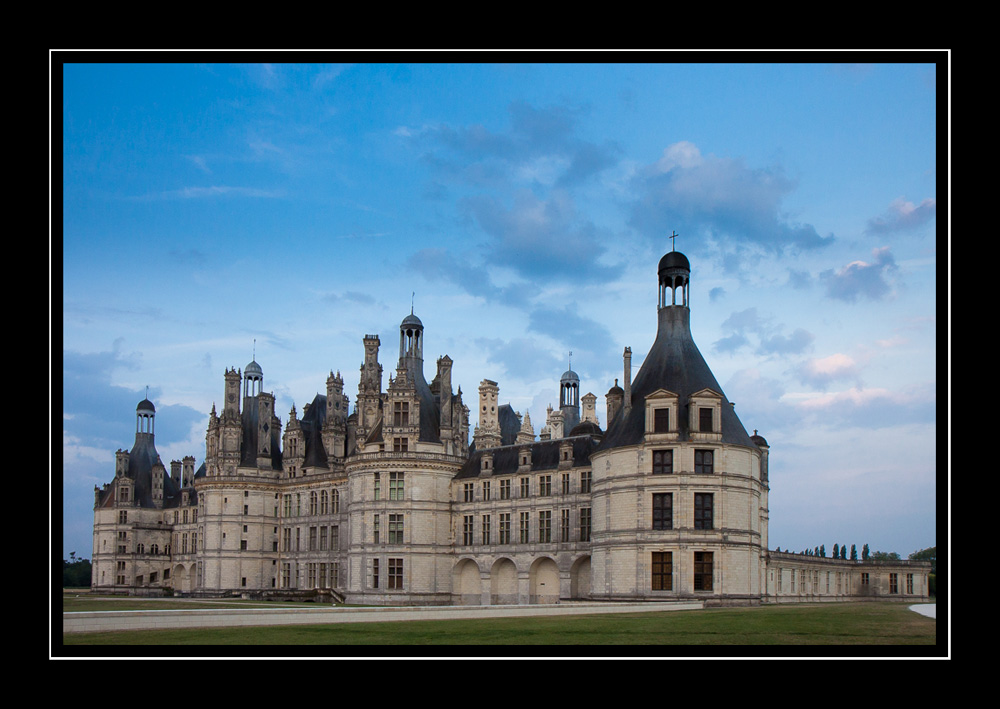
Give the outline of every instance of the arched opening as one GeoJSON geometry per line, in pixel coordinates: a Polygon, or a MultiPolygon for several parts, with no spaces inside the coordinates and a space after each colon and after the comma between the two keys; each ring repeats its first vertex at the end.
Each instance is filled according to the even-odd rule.
{"type": "Polygon", "coordinates": [[[536,604],[547,604],[558,603],[560,596],[560,584],[558,567],[553,559],[545,557],[537,560],[532,564],[529,573],[529,603],[536,604]]]}
{"type": "Polygon", "coordinates": [[[518,603],[517,578],[517,572],[516,567],[510,559],[503,558],[496,561],[491,569],[490,576],[490,605],[512,605],[518,603]]]}
{"type": "Polygon", "coordinates": [[[453,572],[453,587],[455,597],[453,601],[456,605],[480,605],[482,601],[482,583],[480,571],[478,566],[472,559],[464,559],[457,564],[453,572]]]}

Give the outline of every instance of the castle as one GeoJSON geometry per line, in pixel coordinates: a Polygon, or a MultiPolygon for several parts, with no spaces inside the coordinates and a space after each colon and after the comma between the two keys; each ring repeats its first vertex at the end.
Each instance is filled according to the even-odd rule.
{"type": "Polygon", "coordinates": [[[682,253],[671,250],[658,262],[657,336],[634,378],[629,347],[624,348],[622,378],[606,393],[607,431],[599,429],[595,394],[580,395],[580,378],[571,368],[561,376],[558,410],[550,409],[537,438],[530,419],[499,403],[498,382],[482,380],[470,446],[470,411],[452,385],[452,359],[443,355],[429,384],[424,373],[424,326],[412,312],[400,323],[398,361],[384,391],[379,337],[363,337],[364,358],[353,414],[339,373],[328,376],[326,390],[298,413],[293,405],[283,430],[255,358],[242,370],[226,370],[222,409],[209,414],[204,463],[196,470],[193,456],[164,467],[154,446],[155,407],[147,398],[138,404],[134,446],[116,453],[114,481],[94,490],[93,590],[134,594],[247,595],[251,597],[317,597],[358,604],[473,604],[555,603],[565,599],[620,600],[701,600],[710,605],[880,598],[927,601],[929,562],[860,562],[768,550],[768,444],[762,436],[748,434],[691,337],[689,303],[690,263],[682,253]]]}

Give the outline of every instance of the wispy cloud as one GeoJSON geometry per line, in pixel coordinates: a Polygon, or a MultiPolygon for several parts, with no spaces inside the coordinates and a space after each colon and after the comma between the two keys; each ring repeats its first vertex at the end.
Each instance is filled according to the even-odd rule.
{"type": "Polygon", "coordinates": [[[873,261],[867,262],[858,260],[850,263],[837,271],[829,270],[821,274],[821,279],[825,282],[827,297],[848,302],[855,302],[861,298],[877,301],[888,297],[893,291],[887,277],[897,269],[895,261],[888,247],[873,249],[873,261]]]}
{"type": "Polygon", "coordinates": [[[815,337],[803,328],[796,328],[790,333],[786,334],[782,325],[774,323],[773,319],[761,315],[756,308],[752,307],[742,311],[732,313],[721,325],[722,329],[729,334],[713,343],[713,351],[731,354],[744,347],[752,346],[756,342],[755,353],[766,356],[774,355],[778,356],[800,354],[808,350],[815,337]]]}
{"type": "Polygon", "coordinates": [[[782,202],[797,186],[796,181],[785,174],[782,167],[750,168],[742,159],[702,155],[698,147],[691,142],[681,141],[667,147],[659,160],[638,171],[633,179],[634,200],[630,208],[629,224],[640,233],[659,240],[674,230],[694,236],[686,250],[693,252],[703,251],[708,242],[732,246],[757,247],[773,253],[788,250],[808,250],[826,246],[833,242],[833,236],[821,236],[812,225],[794,222],[782,209],[782,202]]]}
{"type": "Polygon", "coordinates": [[[916,205],[900,197],[891,202],[885,213],[868,221],[866,233],[881,235],[909,231],[929,222],[936,217],[936,200],[930,198],[922,200],[920,204],[916,205]]]}
{"type": "Polygon", "coordinates": [[[217,185],[205,187],[186,187],[175,190],[170,190],[134,197],[136,201],[176,200],[222,198],[227,197],[242,197],[274,199],[284,197],[284,192],[280,190],[266,190],[257,188],[217,185]]]}

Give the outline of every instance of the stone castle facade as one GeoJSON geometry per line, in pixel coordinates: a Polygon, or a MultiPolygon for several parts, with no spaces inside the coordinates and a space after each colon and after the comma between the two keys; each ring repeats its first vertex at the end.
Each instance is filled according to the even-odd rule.
{"type": "Polygon", "coordinates": [[[298,413],[293,406],[283,430],[258,362],[225,371],[222,409],[209,414],[204,462],[198,469],[190,456],[165,468],[154,448],[155,406],[147,399],[139,403],[134,446],[117,452],[114,480],[95,491],[93,589],[134,594],[248,595],[252,597],[318,597],[360,604],[475,604],[554,603],[568,599],[619,600],[702,600],[708,605],[884,598],[914,601],[928,600],[928,562],[870,563],[781,553],[768,549],[768,444],[762,436],[747,433],[690,335],[690,264],[682,253],[670,251],[658,266],[658,332],[640,369],[633,378],[630,347],[624,350],[622,377],[606,394],[607,431],[599,429],[595,394],[580,395],[580,377],[570,368],[561,378],[558,410],[550,409],[537,437],[529,417],[500,404],[498,382],[481,381],[470,445],[470,410],[452,384],[452,359],[443,355],[429,384],[424,373],[424,326],[412,312],[400,324],[398,361],[384,391],[379,337],[363,337],[364,359],[353,413],[339,372],[328,377],[325,391],[298,413]]]}

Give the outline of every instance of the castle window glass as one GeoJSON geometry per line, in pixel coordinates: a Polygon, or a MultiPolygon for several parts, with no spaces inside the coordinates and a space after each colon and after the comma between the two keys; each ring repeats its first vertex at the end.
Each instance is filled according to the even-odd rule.
{"type": "Polygon", "coordinates": [[[403,495],[404,489],[404,472],[390,472],[389,477],[389,500],[399,501],[404,499],[403,495]]]}
{"type": "Polygon", "coordinates": [[[403,587],[403,558],[390,558],[388,561],[388,577],[387,582],[389,590],[401,590],[403,587]]]}
{"type": "Polygon", "coordinates": [[[551,496],[551,475],[544,475],[539,477],[539,496],[551,496]]]}
{"type": "Polygon", "coordinates": [[[709,591],[713,590],[713,552],[694,552],[694,590],[699,591],[709,591]]]}
{"type": "Polygon", "coordinates": [[[672,529],[672,493],[654,493],[652,503],[652,526],[654,530],[667,530],[672,529]]]}
{"type": "Polygon", "coordinates": [[[520,497],[525,498],[529,497],[530,493],[530,478],[526,477],[522,477],[520,480],[520,497]]]}
{"type": "Polygon", "coordinates": [[[529,543],[530,539],[530,518],[528,512],[521,512],[520,516],[519,539],[520,543],[529,543]]]}
{"type": "Polygon", "coordinates": [[[672,590],[672,552],[652,552],[652,571],[651,575],[652,585],[652,590],[668,591],[672,590]]]}
{"type": "Polygon", "coordinates": [[[669,408],[658,408],[654,410],[654,424],[653,431],[656,433],[665,433],[669,431],[669,408]]]}
{"type": "Polygon", "coordinates": [[[714,474],[714,451],[710,450],[695,450],[695,474],[714,474]]]}
{"type": "Polygon", "coordinates": [[[491,527],[491,519],[489,515],[482,515],[482,543],[486,545],[490,544],[491,534],[490,525],[491,527]]]}
{"type": "Polygon", "coordinates": [[[393,426],[398,427],[404,426],[409,424],[409,409],[408,402],[394,402],[393,419],[393,426]]]}
{"type": "Polygon", "coordinates": [[[483,481],[482,486],[482,499],[485,501],[489,501],[491,498],[491,488],[490,481],[483,481]]]}
{"type": "Polygon", "coordinates": [[[474,483],[466,483],[463,485],[464,499],[465,502],[470,502],[474,501],[474,483]]]}
{"type": "Polygon", "coordinates": [[[465,515],[463,518],[463,544],[468,546],[473,544],[473,533],[474,519],[473,515],[465,515]]]}
{"type": "Polygon", "coordinates": [[[561,512],[560,537],[561,542],[570,542],[570,509],[562,509],[561,512]]]}
{"type": "Polygon", "coordinates": [[[539,521],[538,542],[543,543],[547,543],[551,542],[551,526],[552,522],[550,510],[539,511],[539,521]]]}
{"type": "Polygon", "coordinates": [[[703,407],[699,409],[699,432],[713,432],[713,408],[705,408],[703,407]]]}
{"type": "Polygon", "coordinates": [[[652,472],[654,475],[665,474],[673,474],[673,450],[657,450],[653,452],[653,465],[652,472]]]}
{"type": "Polygon", "coordinates": [[[592,472],[590,471],[582,471],[580,479],[580,492],[586,494],[591,492],[592,472]]]}
{"type": "Polygon", "coordinates": [[[510,513],[501,513],[499,516],[499,535],[498,544],[511,544],[511,522],[510,513]]]}
{"type": "Polygon", "coordinates": [[[408,452],[408,438],[395,437],[393,443],[393,452],[408,452]]]}
{"type": "Polygon", "coordinates": [[[714,495],[711,493],[695,493],[694,500],[694,528],[700,530],[709,530],[713,529],[714,506],[714,495]]]}
{"type": "Polygon", "coordinates": [[[580,542],[589,542],[591,538],[591,508],[582,508],[580,511],[580,542]]]}
{"type": "Polygon", "coordinates": [[[500,500],[507,500],[511,499],[511,479],[504,479],[500,481],[500,500]]]}
{"type": "Polygon", "coordinates": [[[389,514],[389,533],[388,544],[403,544],[404,518],[403,514],[389,514]]]}

